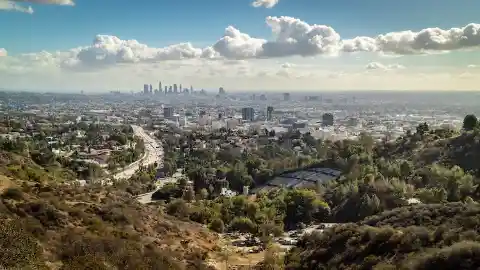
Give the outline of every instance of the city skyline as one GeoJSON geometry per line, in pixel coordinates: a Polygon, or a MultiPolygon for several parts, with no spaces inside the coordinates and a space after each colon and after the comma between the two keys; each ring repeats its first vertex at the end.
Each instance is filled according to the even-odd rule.
{"type": "Polygon", "coordinates": [[[133,9],[124,1],[55,0],[0,0],[0,25],[16,25],[0,29],[0,35],[4,38],[0,44],[0,88],[12,90],[53,91],[129,91],[148,81],[155,82],[157,77],[165,77],[172,81],[187,81],[201,89],[217,89],[220,85],[230,92],[255,90],[266,91],[365,90],[479,90],[476,80],[480,70],[480,59],[476,53],[480,42],[480,28],[474,11],[480,7],[480,3],[468,0],[468,5],[460,5],[452,1],[404,1],[400,3],[386,3],[375,0],[352,3],[345,0],[339,1],[288,0],[278,1],[265,0],[225,2],[216,0],[206,3],[191,0],[180,3],[162,3],[147,1],[133,9]],[[97,19],[90,22],[80,19],[89,13],[97,19]],[[166,26],[175,21],[176,27],[166,26]]]}

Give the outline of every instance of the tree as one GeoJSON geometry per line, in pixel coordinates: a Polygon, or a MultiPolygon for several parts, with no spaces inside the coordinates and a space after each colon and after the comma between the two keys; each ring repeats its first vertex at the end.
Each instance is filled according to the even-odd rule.
{"type": "Polygon", "coordinates": [[[203,188],[203,190],[202,188],[198,194],[198,196],[200,200],[204,200],[208,199],[209,194],[207,189],[203,188]]]}
{"type": "Polygon", "coordinates": [[[167,183],[161,188],[152,194],[152,199],[157,200],[164,200],[168,202],[169,201],[173,198],[178,198],[182,197],[183,193],[183,190],[179,188],[177,184],[171,183],[167,183]]]}
{"type": "Polygon", "coordinates": [[[235,217],[232,221],[230,225],[230,228],[235,231],[238,231],[244,233],[254,233],[256,230],[256,226],[249,218],[245,217],[235,217]]]}
{"type": "Polygon", "coordinates": [[[429,131],[429,127],[427,123],[425,122],[423,123],[418,125],[416,129],[417,134],[422,135],[422,136],[427,132],[429,131]]]}
{"type": "Polygon", "coordinates": [[[195,193],[192,187],[188,186],[190,187],[187,187],[184,191],[183,195],[183,199],[187,201],[188,202],[192,202],[195,198],[195,193]]]}
{"type": "Polygon", "coordinates": [[[264,259],[261,264],[260,269],[263,270],[279,270],[284,269],[284,262],[282,257],[278,246],[271,244],[269,244],[265,252],[264,259]]]}
{"type": "Polygon", "coordinates": [[[478,120],[476,116],[472,114],[468,114],[470,115],[465,116],[463,123],[463,129],[465,129],[467,131],[473,130],[478,124],[478,120]]]}
{"type": "Polygon", "coordinates": [[[209,229],[218,233],[223,233],[225,229],[225,227],[224,223],[221,219],[217,218],[216,217],[209,225],[209,229]]]}
{"type": "Polygon", "coordinates": [[[329,209],[328,205],[324,202],[317,199],[315,191],[309,190],[304,190],[295,189],[291,190],[288,190],[285,196],[284,202],[286,206],[286,214],[284,222],[288,227],[292,227],[300,222],[309,223],[316,219],[320,221],[327,218],[329,214],[329,209]]]}
{"type": "Polygon", "coordinates": [[[189,208],[185,201],[181,199],[176,199],[167,205],[167,213],[170,215],[175,216],[181,218],[188,217],[189,208]]]}

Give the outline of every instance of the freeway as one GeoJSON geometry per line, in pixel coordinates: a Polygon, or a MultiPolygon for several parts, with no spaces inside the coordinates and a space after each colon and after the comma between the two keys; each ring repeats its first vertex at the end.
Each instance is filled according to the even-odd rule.
{"type": "Polygon", "coordinates": [[[125,179],[129,179],[141,166],[146,166],[156,163],[160,166],[163,161],[163,149],[161,144],[160,144],[140,126],[132,125],[133,130],[135,135],[143,139],[145,147],[145,152],[143,156],[138,160],[132,163],[127,166],[121,171],[115,174],[114,177],[115,180],[125,179]]]}

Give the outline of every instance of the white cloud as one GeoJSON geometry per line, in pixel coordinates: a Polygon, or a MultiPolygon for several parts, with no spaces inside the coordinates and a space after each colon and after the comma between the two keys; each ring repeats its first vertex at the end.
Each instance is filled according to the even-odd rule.
{"type": "Polygon", "coordinates": [[[6,49],[2,48],[0,48],[0,57],[6,57],[7,56],[7,52],[6,49]]]}
{"type": "Polygon", "coordinates": [[[470,68],[477,68],[477,65],[471,64],[466,67],[470,68]]]}
{"type": "Polygon", "coordinates": [[[73,60],[68,58],[63,61],[64,64],[81,64],[90,67],[98,67],[116,64],[150,62],[156,62],[170,60],[177,60],[199,58],[202,54],[202,50],[194,47],[189,43],[182,43],[162,48],[152,48],[135,40],[122,40],[115,36],[97,35],[94,40],[92,45],[87,47],[79,48],[73,50],[71,55],[76,56],[73,60]]]}
{"type": "Polygon", "coordinates": [[[0,0],[0,10],[6,10],[22,12],[32,14],[34,11],[32,7],[30,6],[26,6],[28,7],[18,4],[19,3],[27,3],[42,4],[63,5],[73,6],[76,4],[71,0],[0,0]]]}
{"type": "Polygon", "coordinates": [[[209,53],[210,58],[222,56],[231,59],[240,59],[255,58],[261,54],[263,45],[266,41],[263,39],[252,38],[247,34],[242,33],[231,25],[225,29],[224,37],[220,39],[211,47],[206,48],[205,51],[213,50],[213,53],[209,53]]]}
{"type": "Polygon", "coordinates": [[[19,5],[16,3],[12,1],[0,0],[0,10],[14,11],[26,13],[31,14],[34,12],[31,6],[26,7],[19,5]]]}
{"type": "Polygon", "coordinates": [[[347,53],[362,52],[375,52],[384,55],[401,55],[443,53],[453,50],[480,47],[480,24],[469,24],[464,27],[445,30],[437,28],[427,28],[417,32],[410,31],[392,32],[372,37],[359,36],[352,39],[342,39],[335,29],[325,25],[312,25],[292,17],[283,16],[281,17],[267,17],[266,22],[273,32],[275,39],[270,41],[264,39],[252,37],[231,26],[227,28],[223,37],[208,50],[212,51],[210,55],[239,59],[258,58],[267,58],[293,56],[336,55],[341,52],[347,53]]]}
{"type": "Polygon", "coordinates": [[[21,2],[21,3],[25,2],[39,4],[44,4],[61,5],[67,5],[72,6],[76,4],[71,0],[9,0],[12,2],[21,2]]]}
{"type": "MultiPolygon", "coordinates": [[[[123,40],[116,36],[100,35],[96,36],[91,45],[75,48],[60,52],[43,52],[3,57],[0,64],[13,70],[29,72],[37,68],[48,68],[71,71],[95,71],[108,68],[141,65],[154,65],[166,62],[173,66],[172,60],[177,62],[179,66],[186,66],[185,61],[194,61],[197,66],[196,70],[207,62],[223,66],[240,66],[254,61],[257,66],[260,62],[267,62],[274,58],[286,58],[289,62],[280,65],[283,69],[293,67],[289,58],[322,55],[334,55],[361,52],[372,52],[385,54],[424,54],[433,51],[444,51],[478,47],[480,43],[480,25],[470,24],[462,28],[453,28],[449,30],[443,30],[436,28],[429,28],[416,32],[408,31],[388,33],[374,37],[357,37],[352,39],[342,40],[340,34],[330,27],[323,25],[311,25],[299,19],[284,16],[282,17],[266,17],[266,23],[271,29],[275,37],[271,40],[253,37],[231,26],[227,27],[223,36],[211,45],[204,48],[195,47],[190,43],[182,43],[160,48],[150,47],[135,40],[123,40]]],[[[373,62],[364,67],[367,69],[386,70],[403,69],[402,65],[394,64],[389,65],[373,62]]],[[[72,2],[68,0],[62,1],[33,0],[29,2],[66,4],[72,2]]],[[[0,55],[6,56],[6,52],[0,51],[0,55]]],[[[271,63],[278,68],[279,62],[271,63]]],[[[312,60],[315,66],[317,60],[312,60]]],[[[306,60],[311,58],[302,58],[306,60]]]]}
{"type": "Polygon", "coordinates": [[[350,52],[362,51],[365,52],[378,52],[398,54],[422,54],[432,52],[441,52],[476,47],[480,46],[480,24],[471,23],[461,28],[453,28],[446,30],[438,28],[427,28],[417,32],[409,31],[393,32],[372,37],[357,37],[343,42],[343,51],[350,52]]]}
{"type": "Polygon", "coordinates": [[[397,64],[393,64],[387,65],[377,62],[371,62],[365,66],[365,69],[370,70],[389,70],[404,69],[405,67],[401,65],[397,64]]]}
{"type": "Polygon", "coordinates": [[[272,8],[276,5],[278,4],[279,0],[255,0],[252,4],[253,7],[259,7],[272,8]]]}

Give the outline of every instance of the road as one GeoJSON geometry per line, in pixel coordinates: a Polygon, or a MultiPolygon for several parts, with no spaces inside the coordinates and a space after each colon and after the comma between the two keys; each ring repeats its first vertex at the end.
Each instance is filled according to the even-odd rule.
{"type": "Polygon", "coordinates": [[[163,161],[163,149],[161,144],[160,144],[140,126],[132,125],[133,130],[135,135],[143,139],[145,147],[145,152],[143,156],[138,160],[130,164],[124,169],[113,176],[115,180],[125,179],[129,179],[141,166],[146,166],[156,163],[160,166],[163,161]]]}
{"type": "Polygon", "coordinates": [[[178,172],[171,177],[164,178],[160,179],[155,183],[156,187],[154,191],[142,194],[137,196],[137,201],[141,203],[142,204],[147,204],[153,201],[152,198],[153,193],[154,193],[166,184],[169,183],[176,183],[181,176],[182,178],[182,173],[178,172]]]}

